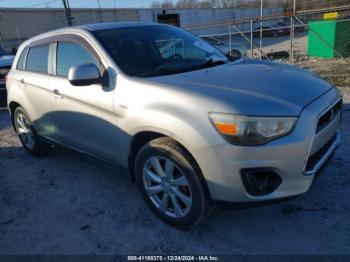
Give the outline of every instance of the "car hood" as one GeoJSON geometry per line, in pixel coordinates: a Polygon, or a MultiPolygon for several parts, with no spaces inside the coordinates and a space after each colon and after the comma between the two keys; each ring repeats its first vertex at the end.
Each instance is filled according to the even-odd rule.
{"type": "MultiPolygon", "coordinates": [[[[194,93],[199,97],[205,97],[207,101],[214,101],[228,106],[232,112],[226,112],[251,115],[296,116],[300,114],[304,107],[331,89],[333,86],[315,74],[305,70],[288,65],[265,61],[246,59],[242,59],[236,62],[201,70],[193,71],[179,74],[150,78],[147,80],[155,84],[160,84],[169,87],[185,89],[188,92],[194,93]]],[[[221,110],[209,103],[212,108],[207,109],[210,111],[221,110]]]]}
{"type": "Polygon", "coordinates": [[[11,66],[13,62],[14,58],[15,57],[11,55],[7,55],[5,56],[1,56],[0,59],[0,66],[11,66]]]}

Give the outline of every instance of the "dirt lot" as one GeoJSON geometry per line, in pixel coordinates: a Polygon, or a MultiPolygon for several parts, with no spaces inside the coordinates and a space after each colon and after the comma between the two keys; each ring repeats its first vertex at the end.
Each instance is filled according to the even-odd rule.
{"type": "Polygon", "coordinates": [[[285,203],[244,210],[229,210],[215,209],[204,224],[191,231],[178,231],[163,224],[150,212],[141,199],[135,185],[131,184],[128,178],[121,175],[121,171],[115,170],[70,152],[55,150],[46,158],[38,159],[30,156],[21,147],[17,138],[11,128],[8,112],[4,110],[0,111],[0,255],[11,254],[217,254],[350,254],[350,105],[344,111],[342,130],[343,143],[336,153],[332,162],[315,181],[310,191],[297,199],[285,203]]]}

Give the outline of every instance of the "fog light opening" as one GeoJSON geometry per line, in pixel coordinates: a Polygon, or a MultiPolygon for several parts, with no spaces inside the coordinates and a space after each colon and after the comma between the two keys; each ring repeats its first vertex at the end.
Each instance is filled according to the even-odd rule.
{"type": "Polygon", "coordinates": [[[276,190],[282,182],[282,179],[276,172],[269,168],[253,168],[249,169],[242,169],[241,172],[242,179],[246,190],[250,195],[257,196],[261,196],[269,194],[276,190]]]}

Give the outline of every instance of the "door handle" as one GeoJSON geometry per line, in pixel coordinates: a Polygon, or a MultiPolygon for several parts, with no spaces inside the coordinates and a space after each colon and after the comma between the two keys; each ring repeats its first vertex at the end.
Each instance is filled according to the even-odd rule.
{"type": "Polygon", "coordinates": [[[64,97],[61,95],[59,90],[58,89],[54,89],[53,92],[53,94],[55,97],[62,98],[64,97]]]}
{"type": "Polygon", "coordinates": [[[26,81],[25,83],[24,79],[22,79],[19,81],[19,85],[25,87],[27,86],[26,81]]]}

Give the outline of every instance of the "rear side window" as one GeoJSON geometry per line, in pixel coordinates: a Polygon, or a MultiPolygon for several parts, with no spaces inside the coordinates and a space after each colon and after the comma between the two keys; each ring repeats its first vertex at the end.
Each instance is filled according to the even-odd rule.
{"type": "Polygon", "coordinates": [[[22,52],[19,58],[17,65],[17,69],[21,70],[25,70],[25,59],[27,51],[27,48],[25,48],[22,52]]]}
{"type": "Polygon", "coordinates": [[[69,42],[59,42],[57,48],[57,56],[56,73],[57,75],[67,77],[68,75],[69,69],[73,66],[90,63],[92,63],[98,66],[98,63],[93,55],[86,49],[82,46],[78,44],[69,42]]]}
{"type": "Polygon", "coordinates": [[[43,46],[31,47],[29,50],[28,55],[26,61],[26,69],[27,71],[43,73],[48,73],[48,61],[49,45],[41,45],[43,46]]]}

